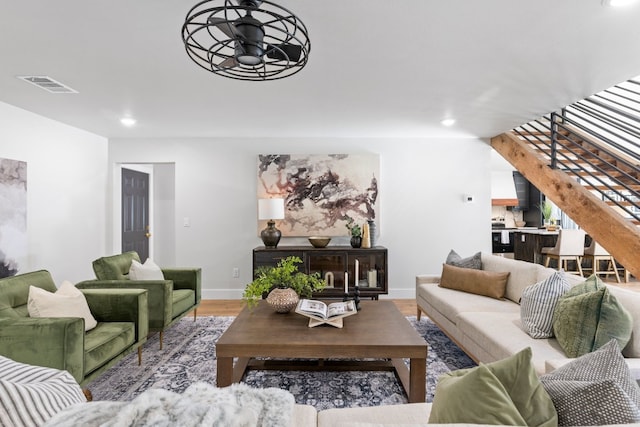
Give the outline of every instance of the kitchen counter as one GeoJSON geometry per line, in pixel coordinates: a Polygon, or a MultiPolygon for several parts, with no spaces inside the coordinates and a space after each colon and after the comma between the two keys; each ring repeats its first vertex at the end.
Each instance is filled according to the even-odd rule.
{"type": "Polygon", "coordinates": [[[555,246],[559,232],[557,231],[549,231],[532,227],[525,227],[514,230],[514,259],[543,264],[543,257],[540,250],[544,247],[551,247],[555,246]]]}
{"type": "Polygon", "coordinates": [[[513,231],[517,232],[530,234],[545,235],[554,235],[558,236],[559,232],[558,230],[553,231],[549,231],[545,228],[529,227],[521,227],[523,228],[518,228],[513,231]]]}

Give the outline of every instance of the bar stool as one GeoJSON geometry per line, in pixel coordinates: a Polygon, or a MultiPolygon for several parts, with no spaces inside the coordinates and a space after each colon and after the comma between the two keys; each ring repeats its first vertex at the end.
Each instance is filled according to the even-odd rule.
{"type": "Polygon", "coordinates": [[[593,239],[592,240],[590,246],[586,247],[584,250],[583,260],[591,260],[591,267],[589,268],[594,275],[603,275],[607,276],[610,274],[614,274],[616,278],[617,283],[620,283],[620,277],[618,271],[618,267],[613,256],[612,256],[600,245],[593,239]],[[600,261],[607,261],[607,266],[606,270],[600,270],[599,267],[600,261]]]}
{"type": "Polygon", "coordinates": [[[551,258],[557,260],[558,264],[557,268],[559,271],[562,267],[566,272],[576,274],[583,276],[581,264],[581,259],[584,253],[585,231],[577,229],[560,229],[557,241],[555,247],[542,247],[541,252],[544,259],[544,263],[545,267],[549,267],[551,258]],[[575,261],[576,265],[576,270],[571,271],[567,269],[568,261],[575,261]]]}

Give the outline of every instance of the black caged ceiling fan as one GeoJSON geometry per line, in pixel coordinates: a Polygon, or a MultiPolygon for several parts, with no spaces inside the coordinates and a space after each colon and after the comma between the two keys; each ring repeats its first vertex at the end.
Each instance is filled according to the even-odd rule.
{"type": "Polygon", "coordinates": [[[206,0],[197,4],[189,11],[182,29],[182,36],[186,50],[191,59],[204,69],[226,77],[241,80],[275,80],[290,76],[301,70],[307,63],[310,50],[310,42],[306,27],[303,22],[288,10],[267,0],[206,0]]]}

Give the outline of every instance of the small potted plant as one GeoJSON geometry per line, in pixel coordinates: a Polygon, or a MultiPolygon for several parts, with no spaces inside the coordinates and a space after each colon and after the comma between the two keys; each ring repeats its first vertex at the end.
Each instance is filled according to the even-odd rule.
{"type": "Polygon", "coordinates": [[[267,302],[273,306],[277,313],[287,313],[296,306],[300,297],[310,298],[314,292],[322,291],[326,284],[320,277],[319,273],[308,274],[298,271],[298,264],[303,263],[299,257],[290,256],[280,260],[276,266],[263,266],[256,269],[256,279],[247,285],[243,294],[243,298],[247,303],[249,307],[253,307],[266,295],[267,302]]]}
{"type": "Polygon", "coordinates": [[[354,222],[353,218],[349,218],[345,226],[349,231],[351,238],[350,243],[353,248],[360,248],[362,241],[362,231],[360,226],[354,222]]]}
{"type": "Polygon", "coordinates": [[[544,226],[549,230],[555,229],[554,220],[552,216],[553,208],[552,204],[548,201],[544,200],[539,206],[539,208],[543,217],[544,222],[544,226]]]}

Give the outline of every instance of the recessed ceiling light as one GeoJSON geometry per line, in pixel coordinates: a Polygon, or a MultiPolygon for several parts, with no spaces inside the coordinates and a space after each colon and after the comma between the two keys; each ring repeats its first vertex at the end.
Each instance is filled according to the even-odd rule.
{"type": "Polygon", "coordinates": [[[441,125],[449,127],[455,124],[455,120],[453,119],[445,119],[441,121],[441,125]]]}
{"type": "Polygon", "coordinates": [[[124,117],[120,119],[121,124],[127,127],[131,127],[135,125],[136,124],[136,120],[134,118],[128,117],[124,117]]]}
{"type": "Polygon", "coordinates": [[[635,2],[637,1],[635,0],[602,0],[602,4],[603,6],[612,7],[621,7],[626,6],[635,2]]]}

